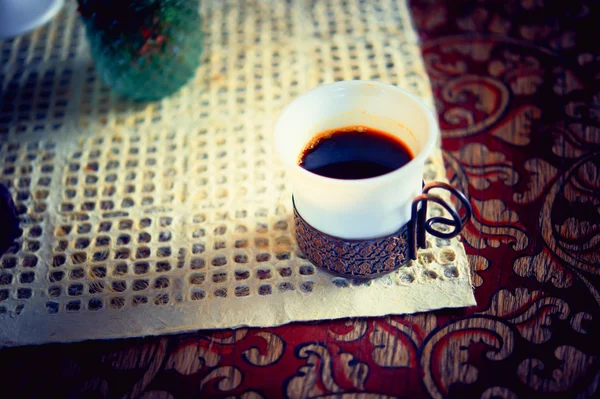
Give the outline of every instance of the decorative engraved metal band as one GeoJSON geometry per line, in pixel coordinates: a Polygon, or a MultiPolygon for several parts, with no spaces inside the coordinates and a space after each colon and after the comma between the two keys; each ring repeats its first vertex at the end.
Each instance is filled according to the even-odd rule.
{"type": "Polygon", "coordinates": [[[384,237],[367,240],[346,240],[328,235],[311,226],[301,217],[294,204],[294,211],[296,231],[296,239],[301,250],[312,263],[326,271],[345,278],[374,278],[391,272],[399,268],[410,260],[409,229],[408,223],[395,233],[384,237]]]}
{"type": "Polygon", "coordinates": [[[396,232],[387,236],[373,239],[361,240],[347,240],[329,235],[318,230],[305,221],[300,215],[294,203],[294,209],[296,237],[299,247],[308,259],[317,266],[336,275],[348,278],[374,278],[392,272],[416,257],[417,249],[426,247],[425,233],[427,232],[435,237],[448,239],[458,235],[471,217],[472,211],[469,201],[465,196],[449,184],[441,182],[433,182],[423,186],[423,193],[413,200],[411,220],[396,232]],[[456,210],[442,198],[428,193],[434,188],[446,190],[456,197],[464,210],[462,219],[456,210]],[[450,214],[451,219],[437,216],[426,220],[427,204],[430,200],[444,208],[450,214]],[[435,230],[434,225],[454,227],[450,232],[435,230]]]}

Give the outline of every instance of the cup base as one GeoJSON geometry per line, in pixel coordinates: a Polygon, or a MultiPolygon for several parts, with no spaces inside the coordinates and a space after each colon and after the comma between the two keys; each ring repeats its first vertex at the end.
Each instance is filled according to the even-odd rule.
{"type": "Polygon", "coordinates": [[[314,265],[327,272],[336,276],[352,279],[373,279],[391,273],[410,261],[409,228],[408,223],[394,233],[380,238],[360,240],[348,240],[326,234],[313,227],[303,219],[294,205],[294,210],[296,237],[300,249],[304,254],[314,265]]]}

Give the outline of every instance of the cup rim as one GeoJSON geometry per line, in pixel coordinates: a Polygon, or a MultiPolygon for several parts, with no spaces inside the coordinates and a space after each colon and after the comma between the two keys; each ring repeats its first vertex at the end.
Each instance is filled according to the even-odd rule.
{"type": "Polygon", "coordinates": [[[413,165],[424,164],[427,158],[431,153],[437,142],[437,138],[440,133],[437,120],[433,112],[420,98],[406,90],[394,85],[378,81],[368,80],[344,80],[315,87],[296,98],[285,107],[278,117],[274,129],[274,141],[275,149],[282,163],[290,167],[305,178],[336,185],[350,185],[354,186],[381,183],[388,183],[405,173],[413,165]],[[408,163],[393,171],[382,175],[368,178],[358,179],[339,179],[318,175],[303,168],[297,164],[296,159],[288,159],[283,157],[280,150],[281,139],[277,133],[292,105],[311,95],[317,91],[339,87],[356,86],[365,84],[373,85],[397,92],[409,98],[419,106],[424,112],[429,124],[429,135],[423,147],[408,163]]]}

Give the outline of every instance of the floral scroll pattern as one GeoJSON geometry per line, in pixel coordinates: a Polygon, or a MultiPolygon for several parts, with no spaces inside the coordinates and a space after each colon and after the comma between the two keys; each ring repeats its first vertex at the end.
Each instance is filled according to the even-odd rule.
{"type": "Polygon", "coordinates": [[[181,398],[194,397],[268,398],[277,397],[302,398],[406,397],[461,398],[597,397],[600,384],[600,220],[600,50],[599,5],[595,2],[532,0],[495,2],[410,0],[415,24],[422,38],[423,54],[431,81],[443,135],[444,154],[450,181],[468,194],[475,213],[463,236],[471,264],[478,307],[378,319],[357,319],[254,330],[243,329],[93,345],[79,344],[76,358],[62,354],[62,347],[52,346],[24,354],[23,350],[6,352],[3,364],[29,373],[15,373],[3,367],[3,376],[24,387],[24,396],[43,397],[46,388],[59,379],[61,370],[71,370],[69,382],[54,388],[56,397],[83,396],[93,393],[106,397],[181,398]],[[42,376],[38,384],[28,384],[24,376],[42,376]],[[33,357],[55,360],[47,363],[27,361],[33,357]]]}
{"type": "Polygon", "coordinates": [[[535,393],[540,396],[556,394],[589,397],[598,387],[600,353],[594,345],[588,346],[592,320],[599,318],[600,188],[600,119],[598,115],[598,46],[586,37],[590,21],[599,10],[587,2],[573,3],[560,8],[548,1],[505,2],[501,5],[467,3],[460,12],[456,3],[445,8],[443,21],[427,13],[428,1],[413,1],[415,16],[424,38],[424,55],[432,81],[444,137],[445,158],[451,181],[468,193],[474,210],[474,217],[464,236],[474,270],[478,311],[468,316],[449,319],[423,352],[433,354],[422,362],[428,394],[434,396],[529,397],[535,393]],[[460,369],[439,370],[449,361],[460,369]],[[502,379],[495,378],[492,370],[503,368],[502,379]],[[534,15],[542,7],[547,18],[543,20],[534,15]],[[588,326],[580,330],[580,320],[588,326]]]}

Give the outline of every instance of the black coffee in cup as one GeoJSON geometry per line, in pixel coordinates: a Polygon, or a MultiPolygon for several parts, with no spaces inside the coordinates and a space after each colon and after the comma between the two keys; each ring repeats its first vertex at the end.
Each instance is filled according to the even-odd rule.
{"type": "Polygon", "coordinates": [[[413,153],[403,141],[389,133],[363,126],[352,126],[326,131],[318,134],[306,145],[299,158],[298,164],[303,168],[316,174],[326,177],[349,180],[376,177],[393,171],[402,167],[413,159],[413,153]]]}

